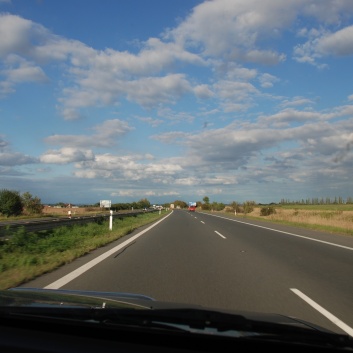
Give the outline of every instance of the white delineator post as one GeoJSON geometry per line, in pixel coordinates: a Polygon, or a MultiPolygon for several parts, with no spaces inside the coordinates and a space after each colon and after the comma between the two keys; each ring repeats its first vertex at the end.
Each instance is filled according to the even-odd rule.
{"type": "Polygon", "coordinates": [[[109,226],[109,230],[112,230],[113,216],[113,212],[114,211],[110,210],[110,215],[109,226]]]}

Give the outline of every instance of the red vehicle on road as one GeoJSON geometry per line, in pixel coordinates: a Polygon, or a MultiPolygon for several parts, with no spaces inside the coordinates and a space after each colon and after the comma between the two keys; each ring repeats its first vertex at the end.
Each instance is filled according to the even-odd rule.
{"type": "Polygon", "coordinates": [[[194,212],[195,212],[196,208],[197,207],[196,202],[189,202],[188,206],[188,210],[194,212]]]}

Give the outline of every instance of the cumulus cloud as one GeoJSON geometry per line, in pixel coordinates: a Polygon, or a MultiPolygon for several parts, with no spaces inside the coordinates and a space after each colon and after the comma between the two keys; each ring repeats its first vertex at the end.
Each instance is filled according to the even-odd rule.
{"type": "Polygon", "coordinates": [[[211,89],[210,89],[208,85],[204,84],[200,84],[202,85],[197,85],[197,86],[193,88],[195,95],[199,98],[210,98],[214,96],[214,94],[211,89]]]}
{"type": "Polygon", "coordinates": [[[94,159],[90,160],[82,161],[76,164],[77,169],[74,174],[81,178],[99,178],[97,177],[110,178],[116,180],[126,180],[133,181],[148,180],[153,183],[158,183],[162,180],[167,177],[173,176],[183,170],[180,165],[163,160],[156,162],[151,161],[150,155],[125,155],[121,156],[108,153],[104,154],[96,155],[94,159]]]}
{"type": "Polygon", "coordinates": [[[311,105],[315,102],[314,101],[308,98],[297,96],[290,99],[291,100],[286,99],[281,102],[280,106],[286,108],[284,107],[296,106],[307,105],[311,105]]]}
{"type": "Polygon", "coordinates": [[[33,47],[33,40],[39,40],[45,37],[46,33],[47,32],[45,28],[29,20],[24,19],[18,16],[10,14],[0,14],[0,36],[2,39],[0,43],[0,57],[4,57],[8,54],[14,53],[19,54],[30,54],[33,47]]]}
{"type": "MultiPolygon", "coordinates": [[[[267,118],[271,120],[283,119],[291,121],[293,124],[277,128],[267,123],[263,125],[262,117],[256,122],[241,125],[234,123],[222,128],[207,131],[194,135],[184,136],[183,146],[188,146],[187,160],[182,165],[185,170],[203,170],[206,176],[214,174],[233,171],[238,177],[244,173],[247,177],[265,181],[270,176],[277,178],[279,169],[282,177],[291,175],[290,169],[296,169],[298,173],[309,167],[308,173],[316,173],[325,166],[333,168],[338,156],[347,152],[347,146],[353,145],[353,135],[346,131],[353,131],[353,117],[343,120],[335,120],[348,109],[337,109],[337,113],[302,112],[287,110],[267,118]],[[313,164],[317,168],[316,172],[312,168],[313,164]]],[[[344,158],[342,168],[347,168],[346,173],[350,169],[348,160],[344,158]]],[[[187,177],[184,182],[188,184],[187,177]]]]}
{"type": "Polygon", "coordinates": [[[91,135],[53,135],[46,138],[45,142],[52,145],[63,145],[67,147],[85,147],[89,148],[98,147],[106,147],[114,145],[120,137],[124,135],[133,129],[127,122],[117,119],[107,120],[100,125],[95,126],[93,129],[95,133],[91,135]]]}
{"type": "MultiPolygon", "coordinates": [[[[13,93],[17,84],[24,81],[39,82],[47,81],[44,64],[54,62],[67,62],[67,71],[63,77],[62,93],[59,102],[59,110],[65,119],[72,120],[82,117],[81,109],[93,106],[116,104],[124,98],[145,108],[152,108],[162,104],[173,104],[184,95],[192,93],[197,97],[205,99],[214,98],[216,93],[211,86],[203,83],[192,84],[183,72],[165,74],[165,70],[172,68],[178,63],[212,68],[221,57],[226,62],[260,63],[266,65],[276,65],[286,60],[286,55],[264,46],[267,39],[280,38],[281,33],[302,17],[309,16],[323,20],[330,24],[339,23],[342,16],[353,7],[349,1],[319,3],[313,0],[290,0],[281,2],[272,0],[215,0],[202,3],[195,7],[189,15],[174,28],[167,30],[161,38],[152,37],[140,43],[141,50],[135,54],[110,48],[103,50],[96,50],[76,40],[67,39],[54,34],[39,24],[12,14],[1,14],[0,35],[3,39],[0,44],[0,58],[7,60],[9,55],[16,55],[22,58],[23,63],[4,72],[5,79],[0,85],[0,92],[2,96],[13,93]],[[215,62],[209,61],[208,57],[216,58],[215,62]],[[208,30],[212,22],[212,31],[208,30]]],[[[306,43],[297,45],[294,50],[294,56],[297,61],[318,65],[317,60],[326,54],[347,55],[352,52],[352,27],[348,27],[333,33],[318,30],[314,37],[314,29],[308,30],[311,35],[306,43]]],[[[271,88],[276,80],[271,74],[265,74],[259,77],[262,88],[271,88]]],[[[224,109],[228,112],[246,109],[251,106],[248,102],[240,108],[239,103],[223,102],[224,109]]],[[[221,89],[219,98],[223,99],[224,93],[221,89]]]]}
{"type": "MultiPolygon", "coordinates": [[[[18,152],[11,151],[11,147],[9,143],[5,138],[0,135],[0,166],[9,167],[38,163],[39,161],[37,158],[18,152]]],[[[11,169],[9,169],[4,168],[2,172],[7,171],[11,169]]],[[[11,170],[11,174],[13,171],[11,170]]]]}
{"type": "Polygon", "coordinates": [[[15,83],[20,82],[45,82],[48,80],[45,74],[42,69],[31,62],[29,62],[16,55],[9,55],[6,60],[7,68],[1,72],[8,80],[15,83]]]}
{"type": "Polygon", "coordinates": [[[263,88],[269,88],[273,87],[274,84],[280,80],[276,77],[272,75],[266,73],[261,75],[260,75],[259,79],[260,83],[263,88]]]}
{"type": "Polygon", "coordinates": [[[42,163],[59,164],[66,164],[76,162],[80,162],[84,160],[94,160],[95,157],[92,151],[79,149],[77,148],[65,147],[59,150],[48,150],[45,154],[41,155],[40,160],[42,163]]]}
{"type": "Polygon", "coordinates": [[[38,159],[18,152],[0,152],[0,165],[3,166],[14,166],[21,165],[38,163],[38,159]]]}
{"type": "Polygon", "coordinates": [[[352,55],[353,53],[353,26],[349,26],[334,33],[326,35],[319,39],[317,46],[317,50],[323,53],[328,54],[341,56],[352,55]]]}
{"type": "MultiPolygon", "coordinates": [[[[205,2],[195,7],[187,19],[176,28],[167,33],[167,37],[172,37],[177,42],[190,47],[201,47],[204,54],[213,56],[234,54],[233,49],[237,48],[245,54],[248,53],[251,60],[261,60],[259,55],[251,52],[261,36],[277,36],[278,30],[287,27],[295,18],[296,14],[294,10],[296,5],[294,1],[278,2],[271,0],[264,0],[260,2],[251,0],[246,1],[240,0],[236,1],[230,0],[219,0],[217,1],[205,2]],[[209,30],[210,23],[212,23],[212,31],[209,30]]],[[[273,52],[271,56],[282,56],[273,52]]],[[[264,64],[269,60],[265,57],[264,64]]]]}
{"type": "Polygon", "coordinates": [[[326,29],[312,30],[302,30],[300,35],[307,36],[307,41],[303,44],[298,44],[294,49],[294,59],[299,62],[312,64],[320,68],[324,68],[328,66],[324,63],[319,62],[326,56],[348,56],[353,54],[353,42],[352,38],[353,34],[353,26],[349,26],[334,32],[332,32],[326,29]]]}

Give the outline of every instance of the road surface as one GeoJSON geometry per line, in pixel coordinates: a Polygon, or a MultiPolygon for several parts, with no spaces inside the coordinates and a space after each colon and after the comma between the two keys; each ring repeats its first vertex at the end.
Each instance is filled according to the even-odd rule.
{"type": "Polygon", "coordinates": [[[277,313],[293,316],[309,321],[340,333],[344,332],[353,335],[353,237],[335,235],[231,217],[221,217],[204,213],[175,210],[154,226],[146,226],[119,240],[95,251],[55,271],[23,285],[23,287],[38,287],[42,288],[124,292],[143,294],[159,300],[203,305],[214,308],[277,313]]]}

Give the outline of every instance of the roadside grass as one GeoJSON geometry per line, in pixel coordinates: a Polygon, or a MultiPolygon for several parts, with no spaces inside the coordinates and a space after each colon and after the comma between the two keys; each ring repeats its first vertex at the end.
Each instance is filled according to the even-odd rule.
{"type": "MultiPolygon", "coordinates": [[[[65,208],[56,209],[52,208],[48,209],[48,208],[44,209],[42,213],[38,214],[23,214],[15,216],[7,216],[0,214],[0,222],[5,221],[14,221],[26,219],[41,218],[67,218],[68,214],[68,210],[71,210],[73,216],[77,215],[82,216],[106,214],[109,214],[109,210],[103,210],[100,208],[95,208],[83,208],[79,209],[65,208]]],[[[121,214],[125,211],[120,211],[121,214]]]]}
{"type": "MultiPolygon", "coordinates": [[[[261,207],[255,207],[253,211],[247,214],[239,213],[233,217],[241,218],[245,218],[270,222],[283,224],[287,225],[337,234],[353,236],[353,205],[345,205],[340,205],[273,205],[276,211],[275,213],[267,216],[261,216],[261,207]]],[[[227,212],[227,214],[233,214],[227,212]]]]}
{"type": "Polygon", "coordinates": [[[20,228],[9,240],[0,242],[0,290],[6,289],[17,286],[68,263],[72,262],[73,260],[126,235],[138,228],[153,222],[167,215],[167,212],[160,213],[149,213],[123,218],[114,218],[113,223],[112,230],[109,230],[109,220],[102,221],[98,223],[90,223],[83,225],[77,225],[54,228],[52,230],[33,233],[26,233],[25,228],[20,228]]]}
{"type": "Polygon", "coordinates": [[[309,205],[301,204],[303,205],[297,204],[281,204],[279,205],[275,205],[273,206],[277,209],[292,209],[305,210],[309,210],[336,211],[353,211],[353,204],[321,204],[313,205],[307,204],[309,205]]]}

